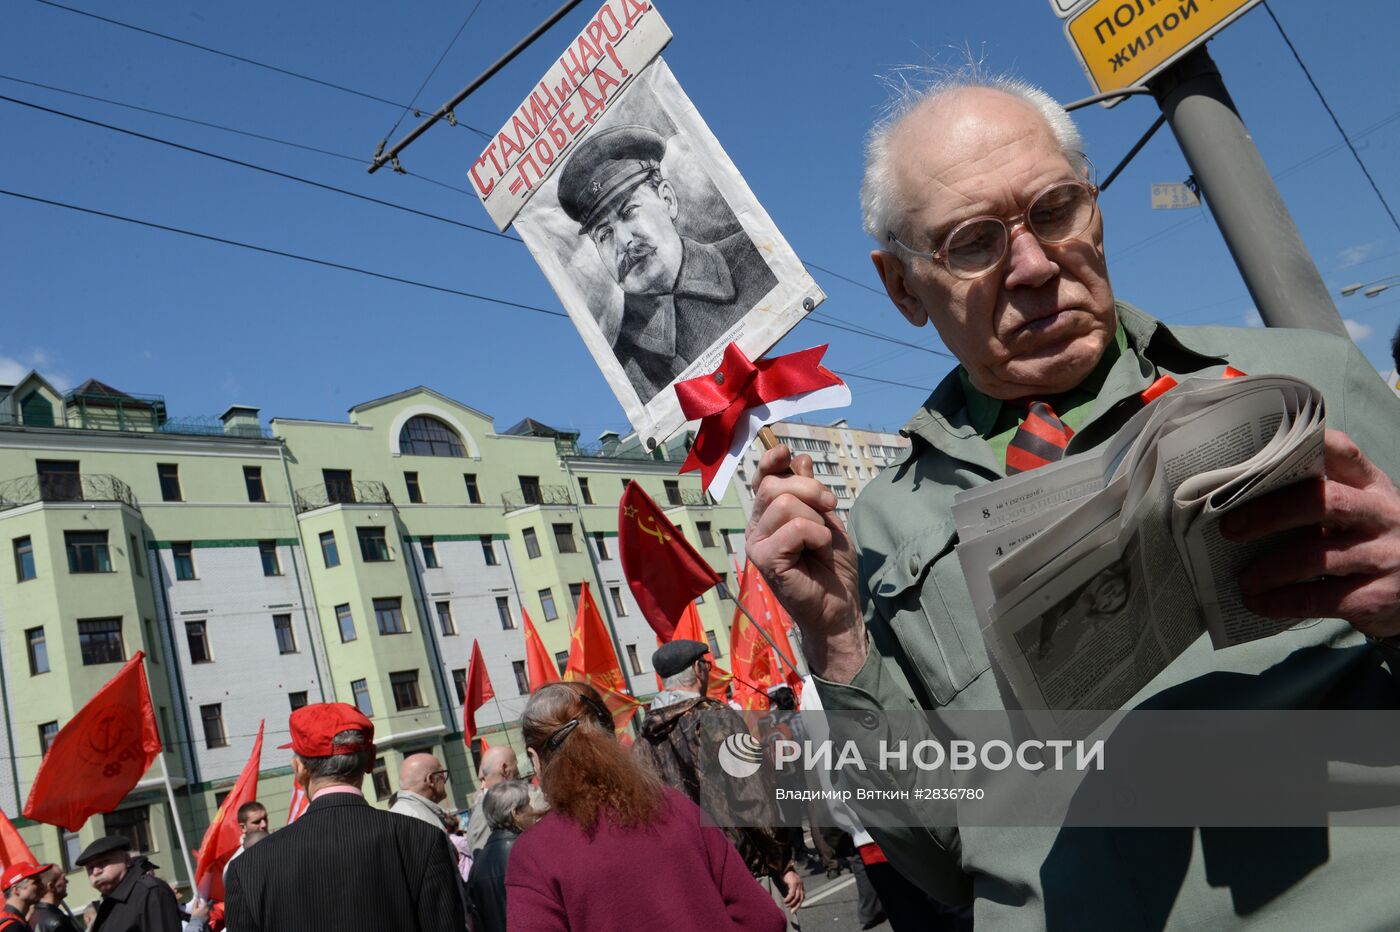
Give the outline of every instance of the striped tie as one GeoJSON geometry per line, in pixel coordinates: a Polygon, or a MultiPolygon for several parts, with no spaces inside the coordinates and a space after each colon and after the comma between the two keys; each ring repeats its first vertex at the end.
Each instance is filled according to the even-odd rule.
{"type": "Polygon", "coordinates": [[[1035,469],[1060,460],[1064,456],[1065,448],[1073,434],[1073,430],[1063,423],[1048,404],[1038,401],[1031,401],[1028,406],[1028,413],[1008,445],[1006,457],[1006,474],[1011,475],[1035,469]]]}

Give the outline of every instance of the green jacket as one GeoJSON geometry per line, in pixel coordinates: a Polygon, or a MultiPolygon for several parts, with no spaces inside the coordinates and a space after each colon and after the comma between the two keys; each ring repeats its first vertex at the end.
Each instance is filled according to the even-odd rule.
{"type": "MultiPolygon", "coordinates": [[[[1400,925],[1400,886],[1393,867],[1400,856],[1400,829],[1015,829],[933,824],[871,831],[899,870],[948,903],[976,898],[977,927],[999,930],[1042,929],[1393,929],[1400,925]]],[[[872,652],[851,684],[817,681],[823,704],[830,710],[999,709],[1003,706],[956,555],[951,503],[957,491],[1001,478],[1005,471],[969,421],[962,387],[955,372],[944,379],[903,431],[914,443],[906,460],[885,470],[860,496],[851,519],[859,554],[860,591],[872,652]]],[[[1329,426],[1344,430],[1389,476],[1400,476],[1400,404],[1352,342],[1308,330],[1168,327],[1121,301],[1117,309],[1129,345],[1110,371],[1090,413],[1068,447],[1069,454],[1091,448],[1109,438],[1137,408],[1136,395],[1163,374],[1219,376],[1227,364],[1250,374],[1285,373],[1306,379],[1325,394],[1329,426]]],[[[1254,675],[1286,662],[1296,670],[1266,696],[1247,694],[1256,677],[1221,677],[1226,692],[1216,696],[1205,680],[1207,708],[1324,708],[1340,683],[1377,674],[1378,653],[1344,621],[1326,618],[1250,644],[1215,652],[1203,636],[1127,705],[1132,708],[1163,690],[1217,671],[1254,675]]]]}

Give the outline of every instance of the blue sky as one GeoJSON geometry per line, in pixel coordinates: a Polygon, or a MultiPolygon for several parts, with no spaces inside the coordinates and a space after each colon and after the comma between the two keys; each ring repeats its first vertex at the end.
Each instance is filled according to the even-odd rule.
{"type": "MultiPolygon", "coordinates": [[[[342,419],[350,405],[421,383],[492,414],[501,429],[527,415],[593,436],[625,425],[620,409],[567,321],[0,196],[4,326],[0,333],[0,383],[34,365],[66,386],[94,376],[131,392],[165,394],[173,416],[217,415],[233,402],[260,406],[265,416],[342,419]]],[[[1016,71],[1068,102],[1091,92],[1047,0],[883,3],[665,0],[658,7],[676,35],[664,57],[800,258],[860,283],[815,270],[832,317],[941,351],[933,329],[912,330],[880,294],[859,226],[857,197],[864,132],[886,95],[881,78],[900,66],[956,61],[970,49],[993,68],[1016,71]]],[[[0,188],[455,289],[556,309],[560,306],[522,245],[0,101],[0,188]]],[[[391,106],[121,28],[32,0],[6,0],[0,74],[358,157],[360,163],[2,80],[0,93],[471,224],[492,226],[475,198],[416,177],[365,173],[364,163],[401,114],[391,106]]],[[[1400,238],[1262,6],[1214,39],[1210,49],[1330,289],[1400,273],[1400,238]]],[[[237,4],[71,0],[73,6],[392,100],[409,100],[471,9],[469,2],[390,4],[250,0],[237,4]]],[[[1241,325],[1254,316],[1250,298],[1207,211],[1151,211],[1149,185],[1189,174],[1174,138],[1164,129],[1102,197],[1115,293],[1171,322],[1241,325]]],[[[1400,5],[1382,0],[1272,0],[1272,6],[1387,198],[1400,209],[1400,5]]],[[[829,341],[829,366],[923,388],[852,381],[851,423],[895,428],[950,366],[946,358],[806,322],[780,346],[789,350],[829,341]]],[[[555,2],[484,0],[417,102],[434,109],[551,11],[555,2]]],[[[490,132],[499,126],[597,6],[589,0],[457,110],[459,119],[490,132]]],[[[1090,154],[1105,175],[1158,114],[1150,98],[1135,98],[1114,109],[1078,112],[1090,154]]],[[[403,155],[410,172],[461,187],[483,140],[466,129],[439,125],[403,155]]],[[[1375,298],[1336,298],[1364,352],[1383,370],[1400,314],[1399,288],[1375,298]]]]}

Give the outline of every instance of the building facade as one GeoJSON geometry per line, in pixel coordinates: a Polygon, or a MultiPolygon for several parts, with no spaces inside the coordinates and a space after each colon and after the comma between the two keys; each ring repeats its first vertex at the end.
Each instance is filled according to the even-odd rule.
{"type": "MultiPolygon", "coordinates": [[[[340,701],[358,705],[374,721],[379,755],[366,795],[387,801],[405,755],[430,750],[450,769],[449,802],[464,806],[474,785],[474,764],[461,740],[462,702],[472,642],[478,640],[497,697],[476,713],[479,731],[492,743],[522,748],[515,726],[527,697],[522,616],[526,611],[562,670],[584,582],[608,621],[634,695],[645,698],[658,688],[649,663],[656,641],[626,586],[617,552],[617,506],[626,482],[639,482],[733,588],[732,560],[742,561],[745,511],[735,490],[716,503],[700,489],[698,477],[678,477],[676,449],[649,455],[609,438],[598,448],[531,420],[499,432],[487,414],[422,387],[357,405],[344,422],[276,418],[264,429],[257,409],[234,405],[219,420],[172,420],[162,398],[131,395],[92,381],[64,395],[33,373],[16,386],[0,388],[0,543],[13,558],[0,561],[0,732],[9,766],[0,769],[0,803],[39,857],[71,868],[78,850],[103,833],[126,833],[174,879],[184,875],[163,773],[169,774],[187,843],[193,849],[243,766],[261,722],[266,729],[259,794],[279,827],[291,798],[287,716],[307,702],[340,701]],[[165,753],[115,813],[94,816],[77,834],[16,819],[51,736],[139,649],[143,652],[165,753]]],[[[725,658],[732,606],[710,592],[698,608],[717,655],[725,658]]],[[[72,874],[72,901],[91,893],[81,871],[72,874]]]]}

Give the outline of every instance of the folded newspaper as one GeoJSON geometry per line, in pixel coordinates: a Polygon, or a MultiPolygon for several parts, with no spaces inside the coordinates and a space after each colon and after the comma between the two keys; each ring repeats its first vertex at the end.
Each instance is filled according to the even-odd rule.
{"type": "Polygon", "coordinates": [[[1264,375],[1227,379],[1188,379],[1138,412],[1105,446],[959,494],[952,509],[960,540],[957,550],[989,652],[1019,706],[1048,729],[1092,729],[1121,707],[1204,632],[1217,650],[1274,634],[1297,622],[1259,617],[1243,607],[1237,580],[1240,571],[1279,539],[1247,543],[1225,541],[1218,527],[1223,516],[1249,501],[1300,480],[1323,475],[1324,405],[1320,392],[1306,382],[1288,376],[1264,375]]]}

